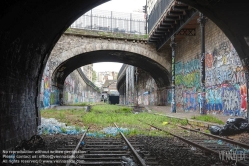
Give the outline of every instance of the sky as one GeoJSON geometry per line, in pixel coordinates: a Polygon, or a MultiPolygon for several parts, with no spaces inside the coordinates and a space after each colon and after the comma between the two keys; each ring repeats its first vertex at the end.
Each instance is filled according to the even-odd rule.
{"type": "Polygon", "coordinates": [[[146,0],[113,0],[109,1],[101,5],[96,7],[95,9],[105,10],[121,12],[125,12],[130,13],[138,10],[142,11],[143,7],[146,3],[146,0]]]}
{"type": "MultiPolygon", "coordinates": [[[[130,13],[135,13],[139,10],[142,11],[143,7],[146,3],[146,0],[112,0],[110,1],[105,3],[101,5],[96,7],[95,9],[104,10],[121,12],[130,13]]],[[[119,72],[120,69],[123,64],[122,63],[108,62],[102,62],[100,63],[94,63],[93,66],[93,70],[97,71],[95,72],[110,71],[114,71],[119,72]]]]}
{"type": "Polygon", "coordinates": [[[122,63],[110,62],[103,62],[99,63],[94,63],[93,66],[93,70],[97,71],[95,72],[111,71],[119,72],[119,71],[123,64],[122,63]]]}

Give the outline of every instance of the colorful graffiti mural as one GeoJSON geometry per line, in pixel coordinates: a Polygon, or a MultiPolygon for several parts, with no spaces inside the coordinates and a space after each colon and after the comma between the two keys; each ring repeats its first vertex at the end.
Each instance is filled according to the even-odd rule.
{"type": "MultiPolygon", "coordinates": [[[[208,113],[229,115],[238,116],[245,116],[247,108],[246,77],[241,64],[239,57],[231,43],[228,41],[223,43],[222,43],[210,53],[206,53],[205,58],[205,74],[206,102],[205,106],[208,113]]],[[[177,62],[175,66],[176,78],[176,97],[177,109],[181,108],[185,111],[194,111],[199,110],[200,106],[201,93],[200,74],[200,59],[194,59],[184,63],[181,61],[177,62]]]]}
{"type": "Polygon", "coordinates": [[[244,71],[242,69],[241,63],[237,53],[231,43],[227,41],[228,42],[221,43],[219,47],[214,49],[213,53],[206,54],[206,86],[207,110],[211,113],[222,113],[225,115],[244,116],[247,108],[246,101],[247,96],[246,89],[246,80],[244,71]]]}
{"type": "Polygon", "coordinates": [[[199,107],[198,108],[199,103],[198,96],[198,91],[200,91],[200,65],[199,59],[193,59],[184,63],[180,61],[176,63],[176,105],[178,110],[191,111],[196,111],[199,107]]]}
{"type": "Polygon", "coordinates": [[[41,103],[40,107],[42,107],[46,108],[50,107],[50,97],[51,93],[50,80],[50,75],[49,68],[47,65],[44,70],[44,72],[42,78],[41,86],[40,95],[40,99],[41,103]]]}
{"type": "Polygon", "coordinates": [[[65,79],[63,92],[56,87],[51,85],[51,79],[52,71],[49,70],[49,66],[51,61],[48,61],[48,63],[45,68],[42,79],[40,93],[40,108],[48,108],[52,106],[53,105],[59,105],[62,99],[64,104],[72,103],[87,102],[95,102],[100,101],[100,94],[93,88],[87,85],[77,72],[77,71],[72,72],[69,76],[65,79]]]}

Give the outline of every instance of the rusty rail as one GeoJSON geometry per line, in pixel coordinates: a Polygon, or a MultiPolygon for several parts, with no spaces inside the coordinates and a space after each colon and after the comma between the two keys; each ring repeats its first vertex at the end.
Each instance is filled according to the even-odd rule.
{"type": "MultiPolygon", "coordinates": [[[[124,135],[123,133],[119,131],[119,132],[125,141],[126,143],[132,151],[133,154],[141,165],[144,166],[146,166],[145,162],[136,151],[129,141],[128,140],[124,135]]],[[[115,122],[114,124],[117,129],[119,129],[117,125],[116,124],[115,122]]]]}
{"type": "MultiPolygon", "coordinates": [[[[140,120],[139,121],[148,125],[156,129],[167,133],[168,134],[169,134],[183,141],[184,142],[200,149],[214,154],[219,156],[220,154],[218,152],[203,146],[193,142],[182,137],[174,134],[170,132],[160,128],[151,124],[144,122],[140,120]]],[[[247,166],[247,164],[242,163],[238,161],[236,163],[241,166],[247,166]]]]}
{"type": "Polygon", "coordinates": [[[239,142],[238,142],[228,139],[218,136],[206,133],[198,130],[192,129],[191,129],[178,125],[178,127],[180,127],[184,129],[190,130],[191,131],[200,133],[207,136],[219,139],[227,142],[241,146],[241,147],[249,149],[249,145],[239,142]]]}
{"type": "Polygon", "coordinates": [[[71,156],[69,160],[67,161],[69,161],[66,165],[66,166],[70,166],[71,163],[69,162],[72,161],[72,160],[75,156],[75,154],[79,147],[82,141],[86,135],[87,131],[88,133],[89,126],[85,132],[84,132],[77,145],[74,151],[73,151],[71,156]]]}

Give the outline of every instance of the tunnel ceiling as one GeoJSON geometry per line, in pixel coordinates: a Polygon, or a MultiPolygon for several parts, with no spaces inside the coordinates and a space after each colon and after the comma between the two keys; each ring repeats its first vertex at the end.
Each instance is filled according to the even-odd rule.
{"type": "Polygon", "coordinates": [[[99,51],[95,51],[82,54],[71,58],[64,62],[56,68],[53,74],[52,79],[53,83],[58,86],[63,86],[64,82],[66,78],[71,72],[80,67],[88,64],[100,62],[116,62],[128,64],[138,67],[146,71],[153,77],[157,84],[159,88],[162,87],[169,86],[170,84],[169,77],[170,79],[169,73],[165,68],[153,60],[138,54],[124,51],[110,50],[103,50],[99,51]]]}

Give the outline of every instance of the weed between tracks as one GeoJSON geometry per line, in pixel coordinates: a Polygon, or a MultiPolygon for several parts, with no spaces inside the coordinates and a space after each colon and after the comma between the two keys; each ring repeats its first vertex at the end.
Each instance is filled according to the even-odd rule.
{"type": "Polygon", "coordinates": [[[223,121],[219,119],[214,116],[210,115],[202,115],[198,116],[194,116],[190,118],[192,119],[208,122],[221,124],[225,124],[224,123],[223,121]]]}
{"type": "Polygon", "coordinates": [[[187,120],[182,120],[171,118],[166,117],[158,115],[150,114],[146,112],[142,112],[135,114],[132,112],[132,108],[128,107],[121,106],[115,105],[96,105],[91,108],[90,112],[86,112],[84,109],[80,110],[78,109],[64,110],[60,110],[52,109],[42,110],[41,113],[42,117],[47,118],[54,118],[61,122],[65,123],[68,125],[74,125],[78,129],[86,127],[91,125],[90,132],[98,132],[107,127],[115,127],[111,126],[114,122],[120,127],[129,129],[129,135],[132,136],[137,135],[160,136],[165,136],[165,133],[157,130],[137,120],[141,120],[154,125],[163,128],[172,129],[174,130],[176,124],[187,125],[187,120]]]}

